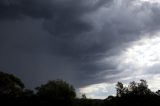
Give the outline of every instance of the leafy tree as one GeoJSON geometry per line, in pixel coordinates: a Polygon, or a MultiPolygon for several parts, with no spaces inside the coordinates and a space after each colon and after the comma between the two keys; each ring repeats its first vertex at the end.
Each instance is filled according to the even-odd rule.
{"type": "Polygon", "coordinates": [[[117,96],[120,97],[124,95],[125,93],[126,95],[127,88],[126,90],[126,86],[125,88],[123,84],[124,83],[118,82],[116,85],[117,96]]]}
{"type": "Polygon", "coordinates": [[[140,83],[138,83],[134,81],[130,83],[128,87],[124,87],[122,83],[120,82],[118,82],[116,86],[117,94],[118,97],[124,96],[129,95],[127,96],[132,95],[138,95],[136,96],[140,95],[138,96],[148,95],[152,95],[153,93],[154,92],[150,92],[152,91],[148,88],[147,81],[142,79],[141,78],[140,83]]]}
{"type": "Polygon", "coordinates": [[[0,96],[5,97],[3,96],[12,97],[19,97],[22,93],[24,88],[24,84],[22,83],[20,79],[11,74],[3,73],[5,72],[0,72],[0,96]]]}
{"type": "Polygon", "coordinates": [[[139,84],[138,82],[138,90],[140,95],[146,95],[151,94],[151,91],[148,87],[147,81],[142,79],[141,79],[139,84]]]}
{"type": "Polygon", "coordinates": [[[38,90],[37,95],[40,97],[47,99],[63,100],[67,100],[70,99],[75,98],[76,94],[75,95],[75,90],[72,85],[70,85],[64,81],[60,80],[52,80],[54,81],[49,81],[49,82],[43,85],[40,85],[42,86],[35,88],[38,90]]]}
{"type": "Polygon", "coordinates": [[[128,89],[129,89],[129,93],[133,95],[147,95],[151,94],[151,92],[149,88],[148,89],[147,81],[142,79],[141,78],[140,83],[136,83],[135,81],[131,82],[128,89]]]}
{"type": "Polygon", "coordinates": [[[82,99],[87,99],[86,95],[84,94],[82,94],[82,99]]]}
{"type": "Polygon", "coordinates": [[[136,82],[134,81],[132,82],[130,82],[130,83],[127,89],[128,89],[127,95],[128,94],[133,94],[133,95],[137,94],[138,90],[138,87],[136,82]]]}

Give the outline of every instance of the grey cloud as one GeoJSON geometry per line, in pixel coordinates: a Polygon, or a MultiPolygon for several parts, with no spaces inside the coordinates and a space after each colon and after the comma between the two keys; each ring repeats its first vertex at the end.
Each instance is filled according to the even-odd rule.
{"type": "MultiPolygon", "coordinates": [[[[124,42],[132,41],[137,39],[142,36],[144,36],[144,34],[152,31],[159,30],[160,23],[157,19],[157,22],[155,19],[157,16],[157,12],[155,12],[155,10],[159,11],[159,6],[155,6],[154,4],[150,4],[146,3],[147,4],[142,4],[142,6],[134,6],[131,1],[126,3],[126,0],[124,1],[119,1],[121,2],[120,4],[116,4],[116,3],[108,8],[107,8],[100,10],[98,15],[100,15],[101,17],[98,16],[98,23],[102,25],[100,25],[101,27],[97,32],[96,28],[93,32],[92,40],[95,39],[95,41],[100,41],[97,43],[104,43],[103,46],[107,41],[107,45],[111,45],[110,47],[111,49],[114,45],[116,46],[124,42]]],[[[98,13],[94,13],[92,17],[96,17],[98,13]]]]}
{"type": "Polygon", "coordinates": [[[144,74],[148,75],[147,74],[153,75],[158,74],[160,73],[159,68],[160,70],[160,65],[158,64],[156,64],[146,69],[144,73],[144,74]]]}
{"type": "Polygon", "coordinates": [[[157,21],[156,19],[158,14],[157,11],[160,10],[160,6],[158,5],[155,6],[155,4],[145,3],[138,7],[132,4],[134,2],[127,2],[122,0],[120,4],[120,5],[116,2],[109,6],[101,9],[97,12],[90,14],[90,18],[94,23],[95,21],[94,30],[90,31],[89,33],[81,34],[81,36],[77,37],[76,41],[78,42],[77,45],[79,44],[82,49],[80,49],[82,55],[82,50],[85,54],[92,55],[101,55],[105,57],[109,51],[112,51],[109,55],[112,55],[116,53],[121,53],[121,50],[125,49],[126,45],[123,46],[123,44],[136,40],[142,37],[147,33],[151,33],[159,30],[160,23],[157,18],[157,21]],[[118,51],[113,51],[111,50],[113,49],[117,49],[118,47],[118,51]]]}
{"type": "Polygon", "coordinates": [[[0,3],[0,7],[1,19],[12,19],[21,18],[27,16],[34,18],[37,18],[44,19],[44,28],[55,36],[65,35],[66,36],[72,36],[81,32],[90,30],[93,27],[86,21],[81,19],[81,17],[89,12],[93,11],[98,8],[102,5],[110,0],[97,0],[93,1],[89,0],[66,0],[68,1],[62,0],[44,0],[46,1],[40,0],[8,0],[6,1],[2,0],[0,3]]]}
{"type": "MultiPolygon", "coordinates": [[[[115,55],[119,55],[124,48],[129,45],[122,45],[125,43],[139,39],[139,37],[144,36],[145,33],[153,32],[159,30],[160,22],[158,18],[159,14],[160,6],[158,5],[146,3],[139,7],[134,6],[129,0],[121,0],[121,5],[116,1],[106,5],[110,0],[95,0],[95,3],[91,0],[24,0],[8,0],[6,3],[6,0],[0,0],[0,19],[3,21],[12,22],[16,20],[24,22],[21,26],[17,26],[17,30],[13,33],[8,33],[7,39],[3,33],[0,37],[1,38],[6,41],[8,40],[8,45],[13,44],[11,47],[5,46],[11,49],[13,46],[18,51],[25,53],[37,54],[51,55],[59,57],[67,57],[67,60],[70,67],[67,67],[67,61],[62,59],[62,61],[65,61],[66,67],[67,72],[64,73],[60,72],[58,76],[65,78],[69,81],[75,84],[80,85],[85,85],[91,83],[97,83],[102,81],[111,82],[125,76],[118,76],[108,77],[110,76],[119,74],[124,72],[122,70],[120,71],[116,69],[118,65],[112,61],[114,65],[107,63],[98,63],[101,59],[108,58],[115,55]],[[22,26],[26,26],[28,33],[23,34],[23,33],[17,34],[19,33],[18,29],[26,29],[22,26]],[[100,78],[101,74],[108,76],[106,79],[100,78]],[[70,68],[72,63],[73,65],[74,69],[70,68]],[[29,17],[32,20],[26,21],[29,17]],[[34,24],[27,25],[27,23],[32,23],[34,24]],[[17,40],[18,37],[21,40],[17,40]],[[70,76],[75,78],[69,78],[70,76]],[[23,38],[25,35],[25,39],[23,38]],[[75,73],[72,75],[70,74],[75,73]]],[[[54,78],[61,68],[55,68],[53,72],[46,72],[46,73],[55,74],[54,78]]],[[[53,65],[45,65],[46,70],[50,70],[54,69],[53,65]]],[[[9,30],[13,30],[12,27],[15,27],[15,23],[12,23],[5,27],[6,30],[8,26],[13,25],[7,29],[9,30]]],[[[7,49],[3,46],[7,43],[2,41],[0,46],[2,50],[7,49]]],[[[46,64],[50,64],[52,58],[47,58],[46,64]]],[[[59,65],[54,60],[53,64],[57,64],[57,66],[62,67],[59,61],[59,65]]],[[[4,29],[2,24],[1,29],[2,31],[4,29]]],[[[44,75],[47,77],[48,74],[44,75]]],[[[47,78],[43,79],[47,80],[47,78]]]]}

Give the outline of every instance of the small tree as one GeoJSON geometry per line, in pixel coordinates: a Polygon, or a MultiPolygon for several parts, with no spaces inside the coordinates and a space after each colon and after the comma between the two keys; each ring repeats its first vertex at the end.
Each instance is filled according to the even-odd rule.
{"type": "Polygon", "coordinates": [[[138,90],[138,87],[136,82],[134,80],[132,83],[131,81],[128,87],[128,93],[126,94],[133,94],[133,95],[137,94],[138,90]]]}
{"type": "Polygon", "coordinates": [[[63,100],[66,100],[75,98],[76,94],[75,95],[75,90],[72,85],[70,85],[64,81],[60,80],[52,80],[54,81],[49,81],[49,82],[43,85],[40,85],[42,86],[35,88],[38,90],[37,95],[40,97],[47,99],[63,100]]]}
{"type": "Polygon", "coordinates": [[[82,99],[87,99],[86,95],[84,94],[82,94],[82,99]]]}
{"type": "Polygon", "coordinates": [[[138,82],[138,94],[141,95],[147,95],[151,94],[151,91],[148,87],[147,81],[142,79],[141,79],[139,84],[138,82]]]}
{"type": "Polygon", "coordinates": [[[119,81],[116,85],[117,96],[120,97],[124,95],[124,93],[125,95],[127,90],[126,87],[123,86],[123,83],[120,82],[119,81]]]}
{"type": "Polygon", "coordinates": [[[22,83],[20,79],[11,74],[3,73],[5,72],[0,72],[0,96],[1,96],[5,97],[3,96],[10,97],[17,97],[21,96],[22,93],[24,88],[24,84],[22,83]]]}

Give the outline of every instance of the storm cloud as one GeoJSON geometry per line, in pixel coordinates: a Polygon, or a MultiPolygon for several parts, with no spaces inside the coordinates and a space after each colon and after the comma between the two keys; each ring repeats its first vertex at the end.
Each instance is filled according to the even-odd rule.
{"type": "MultiPolygon", "coordinates": [[[[160,28],[160,21],[158,17],[160,17],[160,3],[152,3],[147,1],[137,0],[62,0],[0,0],[0,50],[2,51],[0,54],[0,65],[1,69],[6,70],[17,75],[22,79],[23,79],[27,86],[32,87],[37,84],[37,85],[52,79],[64,79],[77,87],[77,88],[93,84],[105,82],[111,84],[129,77],[128,72],[130,72],[137,69],[137,67],[131,67],[132,64],[122,62],[128,57],[125,55],[127,50],[131,50],[128,48],[133,48],[136,41],[142,39],[142,38],[158,36],[158,35],[154,33],[158,33],[160,28]]],[[[145,70],[158,69],[153,66],[145,70]]],[[[159,73],[157,70],[155,73],[159,73]]]]}

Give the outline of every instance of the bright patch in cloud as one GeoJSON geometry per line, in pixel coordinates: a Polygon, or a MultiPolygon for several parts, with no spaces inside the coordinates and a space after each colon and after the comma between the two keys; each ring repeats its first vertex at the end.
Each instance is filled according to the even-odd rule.
{"type": "Polygon", "coordinates": [[[134,67],[144,68],[152,66],[159,63],[160,61],[160,37],[155,37],[151,38],[150,37],[143,39],[132,44],[134,45],[132,46],[126,50],[127,51],[123,54],[125,58],[124,61],[121,62],[124,64],[132,64],[136,66],[134,67]]]}
{"type": "Polygon", "coordinates": [[[113,77],[120,77],[119,80],[125,83],[129,83],[129,82],[134,80],[136,81],[140,79],[144,79],[148,81],[149,87],[153,90],[155,90],[159,88],[159,84],[158,84],[160,81],[159,77],[160,73],[160,37],[160,33],[156,33],[156,34],[146,36],[139,40],[131,43],[131,45],[127,48],[125,50],[120,56],[116,57],[115,57],[118,64],[116,69],[122,71],[122,72],[115,76],[113,77]]]}
{"type": "Polygon", "coordinates": [[[156,3],[160,3],[160,0],[141,0],[139,1],[145,2],[156,3]]]}
{"type": "Polygon", "coordinates": [[[84,93],[90,98],[105,98],[110,95],[115,94],[115,83],[118,81],[120,81],[124,83],[125,85],[132,81],[139,81],[140,79],[144,79],[148,81],[149,87],[151,90],[156,91],[158,88],[159,90],[160,82],[160,57],[160,33],[158,33],[156,34],[151,36],[151,35],[146,36],[141,39],[137,41],[135,41],[129,44],[130,46],[125,49],[120,55],[116,55],[111,57],[108,57],[101,62],[106,62],[107,64],[111,64],[115,66],[115,69],[113,70],[106,70],[106,73],[109,71],[119,71],[119,73],[110,75],[107,75],[107,73],[105,77],[105,72],[102,72],[104,73],[99,75],[101,75],[101,78],[104,74],[104,80],[105,79],[114,79],[113,84],[105,83],[96,84],[84,87],[78,90],[82,93],[84,93]]]}
{"type": "Polygon", "coordinates": [[[108,94],[109,95],[115,94],[115,92],[112,87],[116,84],[114,84],[100,83],[99,84],[95,84],[87,86],[83,88],[80,88],[79,91],[80,94],[84,94],[88,97],[86,98],[96,98],[103,99],[107,98],[108,94]]]}
{"type": "MultiPolygon", "coordinates": [[[[160,81],[157,77],[158,74],[160,74],[160,70],[158,70],[160,66],[160,33],[159,33],[152,35],[148,35],[148,36],[141,39],[137,41],[131,43],[131,46],[126,49],[119,57],[119,62],[118,67],[117,69],[122,71],[123,72],[119,74],[119,76],[124,75],[126,75],[122,77],[122,80],[127,81],[127,80],[130,81],[142,79],[146,79],[150,84],[148,85],[152,86],[152,83],[150,83],[156,81],[154,80],[160,81]]],[[[154,87],[155,89],[155,86],[154,87]]]]}

